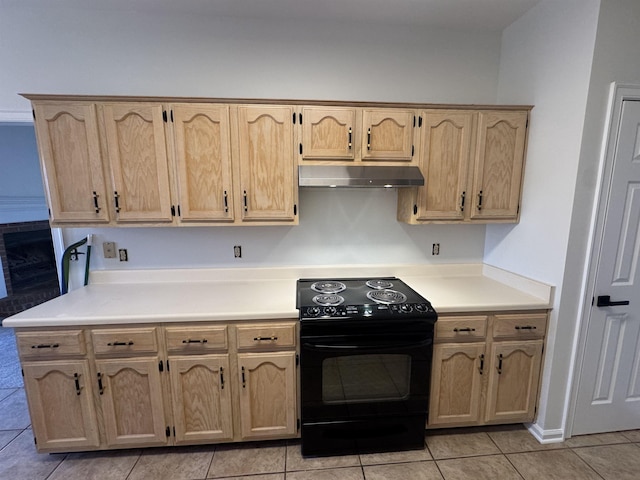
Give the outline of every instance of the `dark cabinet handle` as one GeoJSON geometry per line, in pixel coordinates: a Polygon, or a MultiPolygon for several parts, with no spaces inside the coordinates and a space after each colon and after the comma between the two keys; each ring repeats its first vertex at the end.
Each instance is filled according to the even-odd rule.
{"type": "Polygon", "coordinates": [[[74,373],[74,380],[75,384],[76,394],[79,395],[81,394],[81,388],[79,382],[79,375],[78,373],[74,373]]]}
{"type": "Polygon", "coordinates": [[[351,150],[352,148],[352,129],[353,128],[349,127],[348,134],[348,149],[351,150]]]}
{"type": "Polygon", "coordinates": [[[526,326],[515,326],[515,329],[518,330],[535,330],[538,328],[535,326],[528,325],[526,326]]]}
{"type": "Polygon", "coordinates": [[[117,191],[114,191],[115,210],[117,214],[118,213],[119,213],[121,209],[120,210],[119,201],[119,195],[117,191]]]}
{"type": "Polygon", "coordinates": [[[58,348],[60,344],[56,343],[54,344],[44,344],[32,345],[31,348],[34,349],[54,348],[58,348]]]}
{"type": "Polygon", "coordinates": [[[368,128],[367,136],[368,134],[367,141],[367,150],[370,151],[371,149],[371,128],[368,128]]]}
{"type": "Polygon", "coordinates": [[[247,200],[247,193],[245,189],[243,192],[244,207],[244,211],[246,212],[248,211],[247,200]]]}
{"type": "Polygon", "coordinates": [[[243,365],[241,368],[242,387],[242,388],[246,388],[245,377],[245,368],[243,365]]]}
{"type": "Polygon", "coordinates": [[[604,296],[598,296],[597,299],[597,306],[599,307],[616,306],[621,306],[628,305],[631,303],[628,301],[612,301],[611,302],[609,295],[604,296]]]}
{"type": "Polygon", "coordinates": [[[480,363],[479,372],[481,376],[483,374],[484,366],[484,358],[485,358],[484,354],[481,354],[479,358],[480,358],[480,363]]]}
{"type": "Polygon", "coordinates": [[[98,195],[96,191],[94,191],[92,192],[93,196],[93,199],[94,203],[95,213],[99,213],[100,212],[100,208],[98,204],[98,195]]]}
{"type": "Polygon", "coordinates": [[[483,195],[483,191],[481,190],[478,195],[478,202],[477,209],[480,210],[482,209],[482,203],[483,195]]]}
{"type": "Polygon", "coordinates": [[[497,368],[498,375],[502,373],[502,369],[503,355],[501,354],[499,354],[498,357],[499,362],[497,368]]]}
{"type": "Polygon", "coordinates": [[[455,332],[473,332],[477,329],[473,328],[467,327],[465,328],[459,328],[461,329],[455,328],[452,330],[455,332]]]}
{"type": "Polygon", "coordinates": [[[97,374],[98,382],[99,394],[102,395],[103,395],[104,391],[104,389],[102,381],[102,375],[99,371],[97,374]]]}
{"type": "Polygon", "coordinates": [[[187,344],[198,343],[203,344],[208,342],[208,340],[206,339],[197,340],[195,339],[189,339],[181,341],[183,344],[187,344]]]}
{"type": "Polygon", "coordinates": [[[106,344],[109,346],[130,346],[134,345],[134,341],[124,342],[114,341],[116,342],[110,342],[106,344]]]}
{"type": "Polygon", "coordinates": [[[228,211],[228,196],[227,191],[224,191],[224,210],[226,214],[228,211]]]}
{"type": "Polygon", "coordinates": [[[224,389],[224,370],[221,366],[219,370],[220,378],[221,389],[224,389]]]}
{"type": "Polygon", "coordinates": [[[277,341],[279,337],[275,336],[271,336],[269,337],[256,337],[255,336],[254,341],[277,341]]]}
{"type": "Polygon", "coordinates": [[[465,203],[466,192],[464,190],[461,195],[460,211],[462,212],[464,211],[465,203]]]}

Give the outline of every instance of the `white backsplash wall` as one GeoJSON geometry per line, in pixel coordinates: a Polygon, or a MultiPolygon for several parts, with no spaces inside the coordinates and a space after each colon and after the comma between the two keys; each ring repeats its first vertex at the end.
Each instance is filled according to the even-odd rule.
{"type": "MultiPolygon", "coordinates": [[[[485,225],[407,225],[396,221],[397,192],[393,189],[306,189],[302,188],[299,202],[300,226],[248,227],[179,227],[135,228],[67,228],[63,230],[66,246],[81,239],[91,232],[95,235],[91,263],[91,269],[133,269],[195,267],[243,267],[297,265],[470,263],[483,262],[485,225]],[[102,245],[104,241],[116,241],[116,248],[127,248],[129,262],[103,258],[102,245]],[[242,258],[236,259],[233,255],[234,244],[242,246],[242,258]],[[440,243],[440,256],[431,256],[432,243],[440,243]]],[[[72,265],[72,277],[81,276],[84,263],[83,256],[79,263],[72,265]]]]}

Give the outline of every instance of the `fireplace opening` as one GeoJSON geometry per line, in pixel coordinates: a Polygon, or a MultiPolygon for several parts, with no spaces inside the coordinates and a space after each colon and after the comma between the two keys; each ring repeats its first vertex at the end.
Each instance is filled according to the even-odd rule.
{"type": "Polygon", "coordinates": [[[58,280],[55,261],[55,257],[50,229],[23,232],[5,233],[4,240],[9,276],[12,288],[14,294],[27,293],[43,289],[54,288],[58,285],[58,280]]]}
{"type": "Polygon", "coordinates": [[[1,272],[6,286],[7,296],[0,299],[0,324],[3,319],[47,301],[60,295],[56,262],[51,231],[48,220],[38,221],[0,224],[0,258],[1,272]]]}

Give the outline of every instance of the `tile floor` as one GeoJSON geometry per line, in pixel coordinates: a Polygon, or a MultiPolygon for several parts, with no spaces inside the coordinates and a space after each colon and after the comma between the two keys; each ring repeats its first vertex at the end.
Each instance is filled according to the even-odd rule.
{"type": "Polygon", "coordinates": [[[0,480],[202,480],[206,479],[265,480],[459,480],[467,479],[516,480],[558,479],[563,480],[640,480],[640,430],[575,437],[559,444],[541,445],[521,426],[513,426],[427,432],[424,450],[417,451],[305,459],[301,456],[298,440],[245,444],[64,454],[36,454],[21,380],[11,330],[0,328],[0,480]]]}

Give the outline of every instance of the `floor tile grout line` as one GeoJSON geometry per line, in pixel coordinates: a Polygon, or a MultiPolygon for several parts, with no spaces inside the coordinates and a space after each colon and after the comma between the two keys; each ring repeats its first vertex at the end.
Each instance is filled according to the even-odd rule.
{"type": "Polygon", "coordinates": [[[594,467],[593,467],[585,460],[576,453],[573,448],[569,448],[568,450],[583,462],[583,463],[587,465],[589,469],[591,469],[600,479],[604,480],[604,477],[597,472],[594,467]]]}
{"type": "Polygon", "coordinates": [[[128,474],[126,475],[125,480],[129,480],[135,468],[140,461],[141,460],[143,451],[141,450],[139,450],[140,454],[139,452],[138,457],[131,468],[128,474]]]}
{"type": "Polygon", "coordinates": [[[207,470],[205,474],[205,480],[209,478],[209,473],[211,470],[213,463],[217,450],[217,444],[214,444],[213,447],[213,452],[207,468],[207,470]]]}
{"type": "Polygon", "coordinates": [[[51,478],[51,477],[62,464],[69,456],[69,454],[65,454],[60,461],[50,473],[44,477],[43,476],[43,480],[46,480],[51,478]]]}
{"type": "Polygon", "coordinates": [[[524,480],[524,475],[520,472],[516,466],[511,460],[508,456],[509,455],[502,453],[504,454],[502,454],[509,463],[514,469],[518,475],[519,476],[524,480]]]}

